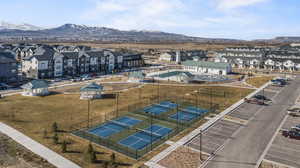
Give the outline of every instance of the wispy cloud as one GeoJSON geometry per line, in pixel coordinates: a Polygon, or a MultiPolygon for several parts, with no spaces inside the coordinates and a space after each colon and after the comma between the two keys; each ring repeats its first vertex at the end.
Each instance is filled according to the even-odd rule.
{"type": "Polygon", "coordinates": [[[269,0],[216,0],[217,6],[218,9],[221,10],[227,10],[237,8],[253,5],[259,3],[265,2],[269,0]]]}
{"type": "Polygon", "coordinates": [[[185,8],[184,2],[183,4],[181,0],[138,0],[140,1],[132,0],[102,0],[97,2],[95,8],[86,12],[82,16],[82,18],[92,20],[106,19],[104,18],[109,16],[109,20],[107,20],[106,25],[123,29],[130,29],[135,28],[137,29],[151,27],[159,27],[157,28],[167,27],[178,26],[179,24],[176,19],[176,15],[184,16],[183,11],[185,8]]]}

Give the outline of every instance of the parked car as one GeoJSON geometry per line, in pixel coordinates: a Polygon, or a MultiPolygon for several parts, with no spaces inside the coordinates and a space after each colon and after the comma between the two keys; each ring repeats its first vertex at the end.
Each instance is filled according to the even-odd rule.
{"type": "Polygon", "coordinates": [[[260,100],[270,101],[271,100],[263,95],[255,95],[254,98],[260,100]]]}
{"type": "Polygon", "coordinates": [[[247,103],[254,104],[263,105],[267,105],[265,101],[264,103],[264,101],[253,98],[247,99],[249,98],[245,98],[244,101],[247,103]]]}
{"type": "Polygon", "coordinates": [[[288,138],[300,140],[300,132],[293,130],[282,130],[282,134],[284,137],[288,137],[288,138]]]}
{"type": "Polygon", "coordinates": [[[282,86],[286,85],[282,82],[280,81],[273,81],[272,79],[272,86],[284,87],[282,86]]]}
{"type": "Polygon", "coordinates": [[[6,90],[10,87],[4,83],[0,83],[0,90],[6,90]]]}
{"type": "Polygon", "coordinates": [[[72,82],[78,82],[82,80],[80,77],[75,78],[71,79],[72,82]]]}
{"type": "Polygon", "coordinates": [[[91,76],[87,74],[88,75],[82,75],[81,77],[83,81],[87,80],[91,80],[93,78],[91,76]]]}
{"type": "Polygon", "coordinates": [[[296,126],[291,128],[291,129],[299,132],[300,134],[300,125],[296,125],[296,126]]]}
{"type": "Polygon", "coordinates": [[[300,113],[298,112],[291,112],[289,110],[287,114],[293,117],[300,117],[300,113]]]}

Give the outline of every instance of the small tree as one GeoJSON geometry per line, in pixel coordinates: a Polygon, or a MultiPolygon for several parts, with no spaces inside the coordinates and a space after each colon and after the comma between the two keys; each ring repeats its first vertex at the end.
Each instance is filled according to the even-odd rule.
{"type": "Polygon", "coordinates": [[[108,168],[109,164],[109,162],[105,161],[104,164],[104,168],[108,168]]]}
{"type": "Polygon", "coordinates": [[[61,145],[62,151],[63,153],[67,152],[67,142],[64,140],[62,143],[62,147],[61,145]]]}
{"type": "Polygon", "coordinates": [[[55,121],[52,125],[52,130],[53,132],[57,132],[58,130],[58,126],[56,122],[55,121]]]}
{"type": "Polygon", "coordinates": [[[94,151],[93,147],[91,143],[90,142],[88,146],[87,153],[91,154],[90,153],[94,152],[94,151]]]}
{"type": "Polygon", "coordinates": [[[112,153],[110,157],[111,157],[111,163],[114,164],[116,160],[116,158],[115,153],[112,153]]]}
{"type": "Polygon", "coordinates": [[[84,153],[84,157],[86,161],[90,162],[94,162],[95,158],[95,156],[94,156],[96,153],[94,151],[92,144],[90,143],[84,153]]]}
{"type": "Polygon", "coordinates": [[[55,133],[53,137],[53,140],[54,144],[58,144],[58,140],[59,140],[57,133],[55,133]]]}
{"type": "Polygon", "coordinates": [[[46,129],[44,129],[43,134],[43,138],[48,138],[48,133],[46,129]]]}
{"type": "Polygon", "coordinates": [[[96,152],[94,151],[93,150],[90,154],[90,161],[91,163],[95,163],[97,159],[96,156],[96,152]]]}

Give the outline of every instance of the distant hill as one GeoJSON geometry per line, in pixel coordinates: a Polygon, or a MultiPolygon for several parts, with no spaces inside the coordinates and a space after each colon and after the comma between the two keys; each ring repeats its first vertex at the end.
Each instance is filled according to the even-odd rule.
{"type": "Polygon", "coordinates": [[[104,27],[93,27],[82,25],[70,24],[66,24],[55,28],[45,29],[33,25],[27,24],[23,24],[19,25],[2,22],[0,25],[0,40],[4,41],[8,41],[12,39],[17,40],[23,39],[28,40],[37,40],[60,41],[91,41],[114,42],[192,42],[215,43],[240,43],[247,42],[254,43],[258,42],[267,43],[285,43],[300,42],[300,37],[277,37],[273,39],[260,39],[249,41],[233,39],[211,38],[193,37],[179,34],[163,32],[159,31],[136,31],[138,30],[126,31],[104,27]]]}
{"type": "Polygon", "coordinates": [[[21,24],[14,24],[7,22],[2,21],[1,23],[0,21],[0,30],[25,30],[23,31],[32,30],[42,30],[43,28],[29,24],[25,23],[21,24]]]}
{"type": "Polygon", "coordinates": [[[116,29],[103,27],[91,27],[83,25],[70,24],[66,24],[59,27],[48,29],[29,30],[25,30],[22,28],[15,27],[14,29],[10,29],[4,28],[0,29],[0,39],[4,40],[7,39],[28,38],[37,40],[41,39],[46,40],[76,40],[97,41],[120,42],[241,42],[241,40],[227,39],[219,39],[209,38],[193,37],[179,34],[169,33],[157,31],[124,31],[116,29]]]}

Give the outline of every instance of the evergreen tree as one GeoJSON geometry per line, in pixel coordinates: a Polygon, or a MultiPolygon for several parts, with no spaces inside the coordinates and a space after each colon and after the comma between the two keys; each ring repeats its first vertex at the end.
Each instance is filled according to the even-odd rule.
{"type": "Polygon", "coordinates": [[[53,137],[53,140],[54,144],[58,144],[58,140],[59,140],[57,133],[55,133],[53,137]]]}
{"type": "Polygon", "coordinates": [[[67,152],[67,142],[64,140],[62,143],[62,147],[61,145],[62,151],[63,153],[67,152]]]}
{"type": "Polygon", "coordinates": [[[112,153],[110,157],[111,157],[111,161],[112,165],[115,163],[116,159],[115,153],[112,153]]]}
{"type": "Polygon", "coordinates": [[[58,126],[56,122],[54,122],[52,126],[52,130],[53,132],[57,132],[58,130],[58,126]]]}

